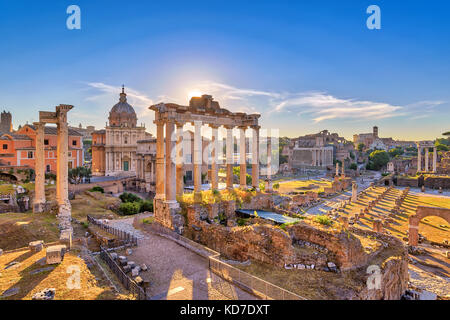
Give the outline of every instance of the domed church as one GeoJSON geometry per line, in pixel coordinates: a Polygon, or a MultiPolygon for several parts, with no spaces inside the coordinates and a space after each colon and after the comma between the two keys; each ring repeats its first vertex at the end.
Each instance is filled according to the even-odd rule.
{"type": "Polygon", "coordinates": [[[137,126],[137,116],[135,110],[127,101],[127,96],[123,85],[121,94],[120,92],[119,102],[113,106],[109,113],[109,122],[104,130],[95,131],[92,135],[93,139],[92,144],[92,169],[93,175],[103,175],[110,176],[125,175],[133,175],[137,174],[138,162],[137,152],[138,142],[149,138],[152,134],[146,133],[145,125],[137,126]]]}

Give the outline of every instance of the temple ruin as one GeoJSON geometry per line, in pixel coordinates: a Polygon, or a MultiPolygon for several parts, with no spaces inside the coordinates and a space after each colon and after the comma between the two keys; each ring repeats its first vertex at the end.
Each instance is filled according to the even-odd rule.
{"type": "Polygon", "coordinates": [[[184,190],[183,181],[183,125],[190,123],[195,127],[193,143],[194,147],[193,157],[194,169],[194,196],[197,201],[201,201],[201,167],[203,162],[202,149],[202,135],[201,131],[203,124],[212,128],[211,189],[218,190],[218,157],[219,151],[218,128],[222,126],[226,129],[226,188],[233,189],[233,128],[238,128],[240,133],[239,140],[240,188],[247,188],[246,177],[246,140],[245,135],[248,128],[252,129],[251,159],[252,167],[252,187],[257,189],[259,185],[259,128],[258,121],[260,114],[234,113],[220,107],[218,102],[213,100],[212,96],[204,94],[200,97],[193,97],[190,101],[189,106],[184,106],[171,103],[162,103],[150,106],[151,110],[155,111],[155,123],[157,128],[156,139],[156,195],[154,201],[155,219],[166,227],[177,230],[182,224],[180,217],[176,218],[179,209],[179,205],[176,199],[176,195],[182,195],[184,190]]]}
{"type": "Polygon", "coordinates": [[[62,104],[57,106],[55,112],[39,111],[39,122],[33,123],[36,127],[36,139],[35,196],[33,204],[33,213],[39,213],[48,210],[47,203],[45,196],[45,170],[44,147],[44,129],[46,124],[56,124],[57,128],[57,159],[56,198],[58,206],[58,214],[59,226],[61,230],[71,230],[71,206],[68,195],[68,132],[67,113],[74,107],[71,105],[66,105],[62,104]]]}

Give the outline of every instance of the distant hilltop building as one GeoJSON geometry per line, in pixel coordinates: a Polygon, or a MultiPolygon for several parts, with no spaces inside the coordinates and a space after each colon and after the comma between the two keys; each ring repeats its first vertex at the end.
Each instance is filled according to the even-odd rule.
{"type": "Polygon", "coordinates": [[[379,138],[379,131],[377,126],[374,126],[372,133],[368,133],[354,134],[353,139],[356,148],[360,144],[364,144],[366,150],[369,149],[388,150],[397,147],[411,147],[415,146],[415,141],[405,141],[395,140],[391,137],[387,138],[379,138]]]}
{"type": "Polygon", "coordinates": [[[13,132],[12,121],[12,116],[10,112],[3,111],[1,114],[0,123],[0,132],[3,133],[13,132]]]}
{"type": "Polygon", "coordinates": [[[311,134],[291,139],[289,145],[285,146],[282,151],[282,155],[288,156],[289,167],[293,168],[308,167],[328,167],[332,166],[335,159],[343,161],[350,157],[350,153],[353,148],[353,144],[348,142],[345,138],[341,137],[336,133],[330,133],[327,129],[315,134],[311,134]]]}

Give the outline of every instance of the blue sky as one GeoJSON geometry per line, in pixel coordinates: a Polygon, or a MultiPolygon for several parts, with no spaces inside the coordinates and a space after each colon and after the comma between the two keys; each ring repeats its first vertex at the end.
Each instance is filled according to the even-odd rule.
{"type": "Polygon", "coordinates": [[[296,136],[328,129],[349,138],[355,133],[370,132],[372,126],[378,125],[381,136],[405,139],[434,139],[450,129],[450,26],[448,1],[211,1],[49,1],[1,0],[0,5],[0,29],[1,33],[0,60],[0,108],[13,112],[14,125],[38,120],[38,110],[51,110],[60,103],[72,104],[76,108],[68,115],[71,123],[104,127],[110,108],[117,102],[121,84],[125,84],[130,102],[136,109],[140,120],[153,132],[153,112],[148,110],[148,105],[163,101],[187,104],[190,95],[196,92],[212,94],[221,105],[233,111],[257,112],[262,114],[261,125],[268,128],[279,128],[281,135],[296,136]],[[66,25],[66,7],[76,3],[81,9],[81,30],[67,30],[66,25]],[[381,10],[381,30],[369,30],[366,26],[367,6],[377,4],[381,10]]]}

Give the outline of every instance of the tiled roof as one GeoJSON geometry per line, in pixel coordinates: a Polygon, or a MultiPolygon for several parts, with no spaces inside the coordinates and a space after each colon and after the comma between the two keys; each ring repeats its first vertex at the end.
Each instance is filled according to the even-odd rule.
{"type": "Polygon", "coordinates": [[[1,133],[0,140],[10,140],[5,136],[7,135],[11,136],[13,140],[32,140],[31,138],[26,135],[11,133],[1,133]]]}
{"type": "MultiPolygon", "coordinates": [[[[50,135],[57,135],[57,127],[53,126],[45,126],[45,131],[44,129],[45,134],[50,135]]],[[[70,128],[68,128],[68,132],[69,136],[83,136],[82,134],[75,130],[70,128]]],[[[28,126],[34,130],[36,130],[36,127],[33,125],[27,124],[27,126],[28,126]]]]}

